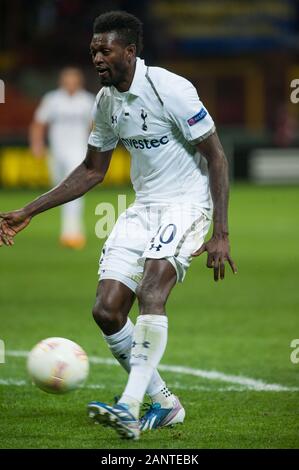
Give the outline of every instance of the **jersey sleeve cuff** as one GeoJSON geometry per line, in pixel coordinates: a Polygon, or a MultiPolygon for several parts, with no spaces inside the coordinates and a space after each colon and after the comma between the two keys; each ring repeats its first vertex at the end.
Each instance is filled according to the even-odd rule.
{"type": "Polygon", "coordinates": [[[104,152],[112,150],[114,150],[117,144],[113,145],[114,146],[108,145],[109,146],[98,147],[89,143],[88,144],[87,146],[89,150],[100,152],[104,152]]]}
{"type": "Polygon", "coordinates": [[[197,138],[190,141],[191,144],[196,145],[201,142],[205,140],[210,136],[216,132],[216,128],[214,124],[211,129],[204,134],[197,138]]]}

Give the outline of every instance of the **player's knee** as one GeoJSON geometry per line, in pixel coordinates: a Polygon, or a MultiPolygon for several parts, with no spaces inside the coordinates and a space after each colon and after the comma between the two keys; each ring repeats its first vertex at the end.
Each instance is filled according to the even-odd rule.
{"type": "Polygon", "coordinates": [[[118,329],[119,325],[122,321],[122,316],[120,311],[118,307],[113,300],[108,297],[107,298],[99,296],[96,300],[95,304],[92,310],[93,317],[95,321],[105,334],[109,334],[110,330],[118,329]]]}
{"type": "Polygon", "coordinates": [[[152,313],[152,314],[164,312],[165,308],[166,299],[164,298],[163,294],[159,289],[152,285],[148,284],[143,284],[141,283],[137,289],[136,294],[139,302],[141,313],[152,313]]]}

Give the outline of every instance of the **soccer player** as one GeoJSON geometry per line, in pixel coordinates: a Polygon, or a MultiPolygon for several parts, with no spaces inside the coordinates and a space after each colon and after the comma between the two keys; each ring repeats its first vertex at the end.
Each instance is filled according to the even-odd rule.
{"type": "MultiPolygon", "coordinates": [[[[59,77],[59,88],[46,93],[35,113],[33,121],[30,127],[30,143],[33,154],[38,158],[42,157],[45,153],[45,138],[48,129],[48,134],[50,149],[50,171],[54,184],[59,184],[81,161],[85,151],[91,126],[92,109],[94,104],[94,96],[83,88],[83,75],[80,69],[72,67],[67,67],[62,70],[59,77]]],[[[83,216],[83,199],[79,198],[62,206],[61,217],[61,232],[60,241],[62,245],[71,248],[82,248],[85,244],[83,216]]]]}
{"type": "Polygon", "coordinates": [[[90,49],[93,61],[103,87],[97,95],[93,129],[90,135],[86,158],[61,184],[19,210],[1,214],[0,237],[2,244],[12,245],[14,236],[30,222],[31,218],[44,211],[79,197],[103,180],[108,169],[113,150],[120,139],[132,155],[131,176],[136,196],[135,203],[120,216],[103,248],[99,271],[100,277],[93,314],[112,353],[129,374],[128,382],[118,402],[112,405],[96,401],[89,404],[89,414],[95,421],[112,426],[124,437],[138,439],[140,431],[183,422],[186,413],[179,400],[167,387],[157,370],[167,344],[168,319],[165,312],[166,301],[176,283],[182,281],[193,257],[207,252],[207,266],[213,269],[215,281],[224,278],[226,261],[235,274],[236,267],[230,255],[227,218],[229,185],[227,160],[216,132],[213,120],[200,100],[194,87],[189,81],[162,68],[146,66],[140,56],[142,45],[142,25],[137,18],[125,12],[107,12],[95,19],[90,49]],[[152,398],[152,405],[140,419],[140,408],[145,392],[152,398]],[[128,316],[136,297],[140,313],[134,326],[128,316]],[[204,239],[207,232],[213,218],[213,234],[205,244],[204,239]]]}

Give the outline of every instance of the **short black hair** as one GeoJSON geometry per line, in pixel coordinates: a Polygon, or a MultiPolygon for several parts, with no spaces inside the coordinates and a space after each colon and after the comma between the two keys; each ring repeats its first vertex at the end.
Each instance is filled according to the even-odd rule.
{"type": "Polygon", "coordinates": [[[131,14],[125,11],[111,11],[102,14],[96,18],[94,22],[93,29],[94,34],[116,31],[120,39],[126,46],[130,44],[136,44],[136,55],[139,56],[142,50],[143,46],[143,27],[142,23],[138,18],[131,14]]]}

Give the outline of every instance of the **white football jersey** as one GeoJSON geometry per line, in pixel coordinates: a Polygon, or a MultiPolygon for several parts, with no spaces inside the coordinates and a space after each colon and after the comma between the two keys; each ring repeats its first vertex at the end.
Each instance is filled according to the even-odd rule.
{"type": "Polygon", "coordinates": [[[159,67],[147,67],[141,59],[137,58],[136,70],[130,89],[126,92],[121,93],[114,87],[103,87],[97,95],[94,111],[94,124],[88,143],[102,151],[113,149],[120,140],[131,154],[131,178],[136,195],[136,201],[145,204],[176,201],[183,202],[192,202],[206,209],[211,209],[211,201],[206,160],[197,152],[195,144],[205,139],[215,131],[214,122],[199,98],[194,86],[184,78],[159,67]]]}
{"type": "Polygon", "coordinates": [[[69,158],[73,160],[83,160],[85,156],[87,143],[92,121],[92,112],[95,96],[84,90],[80,90],[71,95],[61,88],[56,90],[46,93],[35,113],[34,119],[49,126],[48,138],[51,152],[56,158],[69,158]]]}

